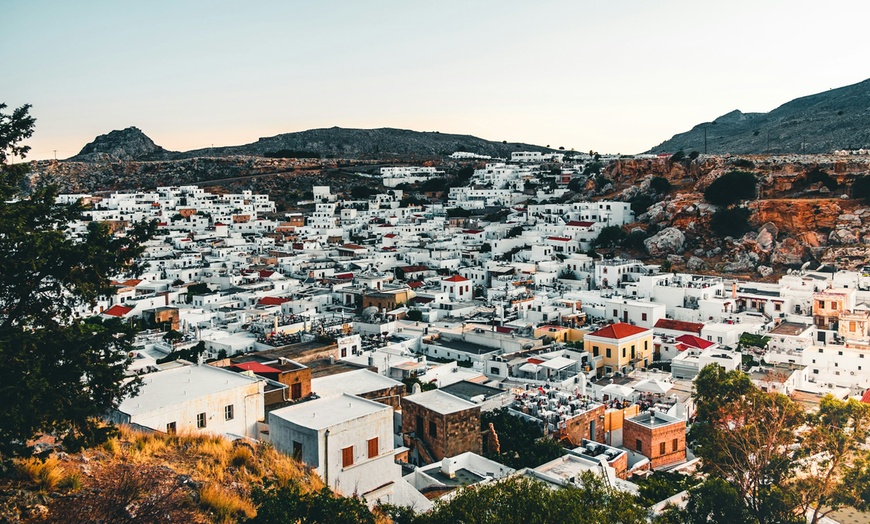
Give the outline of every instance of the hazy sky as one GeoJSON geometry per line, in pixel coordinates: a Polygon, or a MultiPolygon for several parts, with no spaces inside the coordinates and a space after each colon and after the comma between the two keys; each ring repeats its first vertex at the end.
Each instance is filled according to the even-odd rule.
{"type": "Polygon", "coordinates": [[[173,150],[248,143],[260,137],[318,127],[388,127],[471,134],[484,138],[616,153],[637,153],[695,125],[738,108],[744,111],[768,111],[793,98],[858,82],[868,78],[866,26],[870,9],[868,1],[697,1],[636,0],[582,1],[250,1],[0,1],[0,100],[12,107],[31,102],[37,122],[30,159],[71,157],[98,134],[135,125],[161,146],[173,150]]]}

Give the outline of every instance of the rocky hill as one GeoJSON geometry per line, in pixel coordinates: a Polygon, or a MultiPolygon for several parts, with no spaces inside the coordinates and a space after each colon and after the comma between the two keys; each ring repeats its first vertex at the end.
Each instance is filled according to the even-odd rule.
{"type": "Polygon", "coordinates": [[[113,131],[99,137],[84,147],[80,153],[67,160],[86,162],[142,160],[173,160],[208,157],[247,156],[347,158],[355,159],[424,158],[448,155],[457,151],[461,151],[496,157],[508,157],[512,151],[552,151],[548,148],[527,144],[489,141],[469,135],[461,135],[436,132],[422,132],[390,128],[368,129],[351,129],[335,127],[302,131],[261,138],[256,142],[247,145],[215,147],[184,152],[170,152],[157,145],[137,128],[132,127],[121,131],[113,131]]]}
{"type": "Polygon", "coordinates": [[[130,127],[122,130],[115,130],[103,135],[99,135],[95,140],[85,145],[78,155],[67,160],[84,162],[107,161],[119,161],[142,160],[169,158],[175,154],[157,145],[137,127],[130,127]]]}
{"type": "Polygon", "coordinates": [[[674,268],[749,276],[756,278],[779,274],[807,263],[813,266],[829,263],[844,269],[862,267],[870,257],[870,206],[862,200],[850,197],[852,184],[859,178],[870,176],[870,158],[864,156],[795,155],[791,156],[702,156],[694,160],[673,161],[667,158],[618,160],[606,166],[597,182],[588,184],[584,198],[607,198],[634,202],[651,192],[651,180],[659,177],[668,180],[670,189],[654,198],[637,216],[637,223],[625,227],[626,233],[637,231],[645,239],[644,249],[628,256],[648,256],[672,264],[674,268]],[[704,201],[704,190],[720,176],[735,170],[751,172],[757,180],[757,198],[743,203],[748,211],[748,232],[734,238],[715,234],[711,222],[719,208],[704,201]]]}
{"type": "Polygon", "coordinates": [[[841,149],[870,148],[870,79],[859,83],[792,100],[767,113],[745,113],[735,110],[712,121],[699,124],[686,132],[675,135],[670,139],[649,150],[653,153],[672,153],[680,150],[705,152],[705,131],[706,135],[706,152],[712,154],[741,154],[826,153],[841,149]]]}

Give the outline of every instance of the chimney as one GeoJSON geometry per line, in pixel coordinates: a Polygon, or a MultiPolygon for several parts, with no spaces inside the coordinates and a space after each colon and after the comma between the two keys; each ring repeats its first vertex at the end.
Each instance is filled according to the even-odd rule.
{"type": "Polygon", "coordinates": [[[736,282],[732,282],[731,298],[734,299],[738,298],[737,297],[737,284],[736,282]]]}
{"type": "Polygon", "coordinates": [[[454,479],[456,475],[454,467],[453,461],[450,457],[445,457],[442,461],[441,469],[443,474],[449,478],[454,479]]]}

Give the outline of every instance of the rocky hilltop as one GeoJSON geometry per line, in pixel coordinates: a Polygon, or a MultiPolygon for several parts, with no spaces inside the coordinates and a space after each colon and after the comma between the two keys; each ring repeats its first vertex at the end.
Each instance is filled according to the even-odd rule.
{"type": "Polygon", "coordinates": [[[651,153],[672,153],[680,150],[705,152],[705,131],[706,135],[706,152],[713,154],[769,154],[800,153],[804,154],[825,153],[840,149],[870,148],[870,79],[859,83],[792,100],[767,113],[745,113],[735,110],[712,121],[699,124],[686,132],[675,135],[670,139],[650,149],[651,153]]]}
{"type": "Polygon", "coordinates": [[[642,231],[645,237],[645,254],[691,271],[709,270],[715,273],[733,273],[758,278],[797,268],[807,263],[815,266],[828,263],[844,268],[861,268],[870,257],[870,206],[862,200],[851,197],[853,183],[860,178],[870,176],[870,159],[865,156],[793,155],[789,156],[702,156],[694,160],[673,161],[667,158],[649,159],[622,159],[605,166],[596,191],[590,183],[585,197],[632,201],[649,192],[651,180],[656,177],[668,179],[671,189],[658,197],[637,216],[637,223],[627,226],[625,232],[642,231]],[[751,172],[757,180],[757,198],[743,203],[748,211],[749,231],[737,238],[716,236],[710,223],[718,208],[704,201],[704,190],[720,176],[735,170],[751,172]]]}
{"type": "Polygon", "coordinates": [[[157,145],[137,128],[133,127],[120,131],[113,131],[99,137],[84,147],[80,153],[67,160],[79,162],[173,160],[208,157],[247,156],[274,157],[312,157],[358,159],[425,158],[448,155],[457,151],[461,151],[496,157],[508,157],[512,151],[552,151],[549,148],[521,143],[495,142],[468,135],[449,134],[437,132],[423,132],[390,128],[368,129],[352,129],[336,127],[281,134],[275,136],[262,138],[251,144],[232,146],[214,147],[183,152],[170,152],[157,145]]]}
{"type": "Polygon", "coordinates": [[[89,143],[75,156],[67,160],[71,161],[90,162],[144,160],[169,158],[175,154],[157,145],[137,127],[130,127],[122,130],[115,130],[103,135],[99,135],[95,140],[89,143]]]}

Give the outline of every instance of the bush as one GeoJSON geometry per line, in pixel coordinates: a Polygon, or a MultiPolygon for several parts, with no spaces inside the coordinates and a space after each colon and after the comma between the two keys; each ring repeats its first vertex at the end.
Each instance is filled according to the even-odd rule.
{"type": "Polygon", "coordinates": [[[239,517],[253,518],[257,513],[252,503],[233,492],[216,484],[206,484],[199,492],[200,501],[200,505],[205,509],[213,513],[218,522],[229,522],[238,521],[239,517]]]}
{"type": "Polygon", "coordinates": [[[852,186],[852,194],[853,198],[862,199],[870,203],[870,175],[866,175],[860,177],[855,180],[852,186]]]}
{"type": "Polygon", "coordinates": [[[638,230],[634,230],[622,241],[622,247],[626,249],[636,250],[640,251],[645,249],[644,241],[648,238],[648,234],[646,232],[638,230]]]}
{"type": "Polygon", "coordinates": [[[663,194],[667,193],[671,190],[672,186],[670,182],[665,177],[655,176],[650,181],[650,189],[657,193],[663,194]]]}
{"type": "Polygon", "coordinates": [[[706,201],[714,205],[721,206],[730,206],[744,200],[755,198],[757,181],[753,173],[742,171],[732,171],[721,176],[708,186],[704,193],[704,197],[706,201]]]}
{"type": "Polygon", "coordinates": [[[40,492],[50,492],[55,490],[64,477],[63,471],[57,458],[49,458],[44,461],[34,457],[20,461],[17,465],[17,469],[20,476],[26,480],[34,484],[38,488],[40,492]]]}
{"type": "Polygon", "coordinates": [[[627,236],[624,230],[618,226],[607,226],[601,230],[598,237],[592,242],[593,248],[599,248],[616,247],[620,246],[627,236]]]}
{"type": "Polygon", "coordinates": [[[725,208],[716,211],[711,218],[710,226],[714,233],[722,237],[728,236],[735,237],[739,237],[749,230],[748,220],[751,212],[745,208],[725,208]]]}
{"type": "Polygon", "coordinates": [[[673,162],[679,162],[685,159],[686,156],[684,151],[680,150],[675,153],[670,157],[670,161],[673,162]]]}
{"type": "Polygon", "coordinates": [[[732,166],[743,169],[754,169],[755,166],[753,162],[747,159],[741,158],[735,158],[729,162],[732,166]]]}
{"type": "Polygon", "coordinates": [[[422,321],[423,317],[422,313],[420,310],[416,309],[412,309],[407,312],[406,318],[410,321],[422,321]]]}
{"type": "Polygon", "coordinates": [[[637,195],[630,200],[630,206],[636,217],[646,212],[648,208],[657,201],[650,194],[642,193],[637,195]]]}

